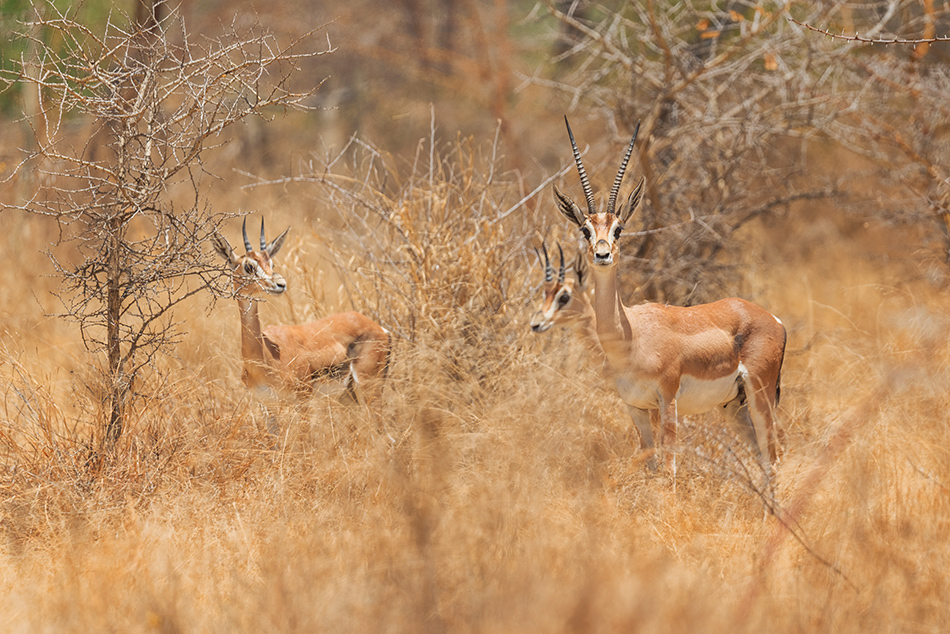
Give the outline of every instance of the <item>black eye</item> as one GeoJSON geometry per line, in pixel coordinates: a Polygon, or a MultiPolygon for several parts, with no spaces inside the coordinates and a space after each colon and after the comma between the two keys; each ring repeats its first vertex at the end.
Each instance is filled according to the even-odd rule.
{"type": "Polygon", "coordinates": [[[614,234],[614,238],[616,241],[620,237],[623,227],[622,225],[618,225],[615,229],[614,234]]]}
{"type": "Polygon", "coordinates": [[[246,273],[251,274],[255,272],[256,268],[253,262],[246,262],[244,265],[244,269],[246,273]]]}
{"type": "Polygon", "coordinates": [[[581,230],[584,236],[585,240],[590,240],[591,236],[591,232],[587,226],[583,226],[582,225],[581,230]]]}
{"type": "Polygon", "coordinates": [[[567,305],[571,300],[571,295],[568,293],[564,293],[558,297],[557,302],[559,307],[563,307],[567,305]]]}

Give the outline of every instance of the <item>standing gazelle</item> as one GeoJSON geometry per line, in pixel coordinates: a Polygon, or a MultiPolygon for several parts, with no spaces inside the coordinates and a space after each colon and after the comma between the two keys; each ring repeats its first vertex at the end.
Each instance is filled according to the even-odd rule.
{"type": "Polygon", "coordinates": [[[259,298],[264,294],[281,295],[286,289],[285,279],[273,270],[272,259],[280,249],[290,229],[286,230],[270,243],[266,243],[263,219],[261,224],[260,251],[254,251],[248,238],[245,219],[242,229],[246,255],[237,255],[227,240],[218,233],[213,238],[215,249],[230,265],[234,292],[240,311],[242,356],[244,360],[243,382],[251,389],[288,389],[302,395],[312,392],[315,380],[341,380],[354,400],[371,399],[378,390],[387,370],[390,348],[390,335],[383,327],[361,313],[349,312],[334,314],[314,322],[295,325],[273,325],[262,329],[258,313],[259,298]]]}
{"type": "MultiPolygon", "coordinates": [[[[608,384],[612,384],[604,350],[600,342],[596,326],[596,316],[591,298],[589,284],[590,278],[585,253],[578,252],[574,265],[574,280],[567,279],[563,252],[559,244],[560,264],[557,280],[546,249],[542,243],[545,276],[544,295],[541,305],[531,318],[530,324],[533,332],[542,333],[553,327],[570,328],[572,332],[585,346],[589,363],[603,375],[608,384]]],[[[659,410],[649,410],[650,426],[657,425],[659,418],[659,410]]],[[[640,428],[640,411],[629,410],[636,425],[640,428]]],[[[654,456],[649,456],[646,463],[653,469],[656,465],[654,456]]],[[[641,439],[648,438],[652,444],[652,430],[648,437],[641,431],[641,439]]]]}
{"type": "Polygon", "coordinates": [[[767,471],[776,458],[772,417],[779,398],[780,375],[787,333],[780,320],[760,307],[742,299],[732,298],[687,308],[653,304],[625,307],[620,300],[617,279],[618,243],[623,227],[640,203],[644,182],[642,178],[619,212],[615,211],[616,201],[637,135],[636,130],[626,151],[603,212],[597,213],[593,194],[572,132],[565,116],[572,150],[587,203],[587,214],[555,186],[554,190],[560,212],[580,229],[587,244],[587,255],[594,287],[593,303],[597,334],[606,356],[608,373],[641,433],[641,447],[646,451],[653,447],[649,410],[660,410],[660,445],[668,434],[673,443],[678,416],[696,414],[722,407],[726,416],[744,425],[767,471]]]}

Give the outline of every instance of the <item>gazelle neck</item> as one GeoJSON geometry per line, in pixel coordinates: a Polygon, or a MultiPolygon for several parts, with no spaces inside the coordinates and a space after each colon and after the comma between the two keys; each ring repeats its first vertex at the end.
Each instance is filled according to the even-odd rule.
{"type": "Polygon", "coordinates": [[[237,301],[239,306],[241,323],[241,343],[242,357],[244,361],[244,380],[247,385],[258,385],[266,382],[267,359],[265,355],[263,338],[258,311],[258,302],[247,298],[239,297],[237,301]]]}
{"type": "Polygon", "coordinates": [[[617,265],[608,267],[590,266],[594,284],[594,300],[593,304],[596,321],[596,330],[598,337],[602,344],[606,341],[630,340],[632,336],[632,330],[620,300],[617,279],[617,265]]]}

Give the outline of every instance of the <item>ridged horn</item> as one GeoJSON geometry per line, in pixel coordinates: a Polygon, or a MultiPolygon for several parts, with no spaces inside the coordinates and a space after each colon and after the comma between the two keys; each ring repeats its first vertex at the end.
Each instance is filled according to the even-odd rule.
{"type": "Polygon", "coordinates": [[[265,236],[264,220],[263,217],[261,222],[260,237],[260,246],[261,252],[267,251],[267,244],[265,236]]]}
{"type": "Polygon", "coordinates": [[[548,283],[552,282],[554,278],[553,268],[550,262],[548,253],[546,249],[546,244],[542,241],[542,248],[544,257],[545,277],[545,282],[548,283]]]}
{"type": "Polygon", "coordinates": [[[560,266],[559,270],[558,279],[559,284],[564,284],[566,276],[566,271],[564,253],[560,243],[557,244],[560,256],[560,266]]]}
{"type": "Polygon", "coordinates": [[[245,218],[242,225],[242,231],[244,243],[245,248],[247,253],[252,253],[253,249],[250,242],[248,238],[246,226],[246,218],[245,218]]]}
{"type": "Polygon", "coordinates": [[[587,202],[588,210],[589,215],[594,215],[596,210],[593,192],[583,164],[582,159],[566,115],[564,117],[572,148],[573,154],[587,202]]]}
{"type": "Polygon", "coordinates": [[[627,149],[620,167],[610,192],[606,210],[607,214],[614,214],[616,202],[624,175],[637,138],[640,126],[640,122],[638,121],[636,128],[627,149]]]}

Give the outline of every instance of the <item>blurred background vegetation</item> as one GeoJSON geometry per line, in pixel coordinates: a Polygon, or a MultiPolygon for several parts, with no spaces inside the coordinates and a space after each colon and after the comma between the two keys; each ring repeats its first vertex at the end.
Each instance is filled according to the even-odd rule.
{"type": "MultiPolygon", "coordinates": [[[[628,246],[638,289],[647,299],[697,304],[742,286],[735,264],[743,239],[735,233],[752,220],[772,221],[791,210],[823,207],[815,201],[833,201],[837,220],[922,224],[929,239],[922,247],[948,251],[941,131],[945,128],[945,43],[890,46],[840,42],[788,21],[789,16],[820,28],[866,33],[868,38],[933,37],[947,22],[946,7],[928,2],[831,3],[703,2],[596,3],[588,2],[476,2],[468,0],[402,0],[385,8],[372,1],[307,3],[285,2],[266,8],[252,2],[111,3],[91,1],[61,4],[95,32],[106,24],[144,23],[149,12],[177,13],[191,38],[257,23],[286,42],[317,29],[312,38],[326,39],[334,53],[303,64],[292,77],[298,89],[317,89],[304,112],[247,118],[221,157],[229,184],[247,185],[246,172],[258,178],[288,178],[310,173],[314,163],[341,166],[353,161],[361,143],[397,158],[390,188],[417,166],[424,139],[448,145],[460,138],[493,146],[499,169],[513,174],[524,197],[566,164],[562,115],[571,115],[595,178],[609,179],[621,148],[638,120],[644,123],[637,166],[648,178],[649,202],[639,220],[645,233],[628,246]]],[[[18,150],[34,143],[28,123],[19,114],[35,115],[41,103],[23,82],[13,82],[0,95],[0,111],[4,112],[3,174],[8,178],[19,161],[18,150]]],[[[6,0],[0,7],[0,23],[9,34],[0,53],[4,70],[16,73],[18,59],[36,54],[36,45],[22,35],[34,3],[6,0]]],[[[549,188],[525,200],[524,214],[549,204],[549,188]]],[[[540,232],[561,231],[544,210],[532,219],[540,232]]],[[[80,138],[93,123],[76,116],[74,132],[80,138]]],[[[29,168],[14,180],[29,180],[29,168]]]]}

